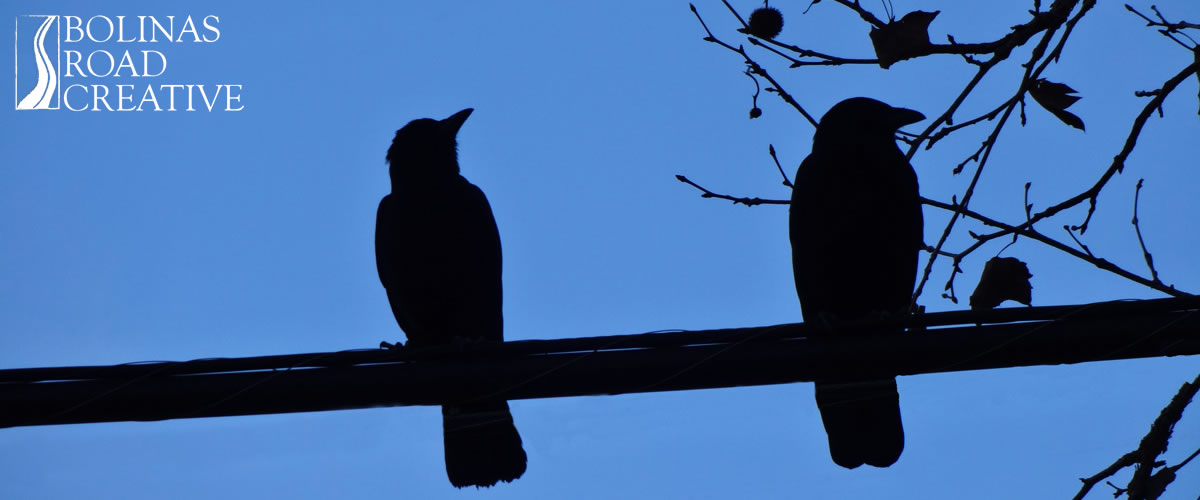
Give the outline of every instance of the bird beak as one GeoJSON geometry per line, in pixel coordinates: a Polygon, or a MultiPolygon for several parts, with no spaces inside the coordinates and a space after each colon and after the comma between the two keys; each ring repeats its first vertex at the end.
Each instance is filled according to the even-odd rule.
{"type": "Polygon", "coordinates": [[[891,113],[894,125],[898,129],[906,125],[922,121],[926,118],[923,114],[917,111],[904,108],[893,108],[891,113]]]}
{"type": "Polygon", "coordinates": [[[466,108],[440,121],[441,126],[453,136],[456,136],[458,131],[469,116],[473,112],[473,108],[466,108]]]}

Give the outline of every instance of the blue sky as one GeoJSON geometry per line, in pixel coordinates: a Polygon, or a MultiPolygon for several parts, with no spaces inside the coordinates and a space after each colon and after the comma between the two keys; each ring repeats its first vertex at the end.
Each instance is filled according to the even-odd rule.
{"type": "MultiPolygon", "coordinates": [[[[763,118],[747,120],[753,84],[741,73],[741,58],[701,39],[704,33],[684,2],[409,2],[267,3],[51,2],[3,5],[4,19],[20,14],[220,16],[218,42],[161,45],[170,65],[156,83],[243,84],[241,112],[140,112],[2,111],[0,122],[0,367],[61,366],[329,351],[370,347],[401,339],[375,272],[372,240],[376,203],[388,190],[384,153],[395,130],[411,119],[476,108],[459,135],[462,173],[489,194],[504,244],[505,312],[508,339],[553,338],[776,324],[801,320],[792,282],[784,206],[748,208],[703,198],[673,178],[681,173],[718,192],[787,199],[766,149],[773,143],[789,175],[808,151],[813,128],[774,96],[763,93],[763,118]]],[[[1079,483],[1134,447],[1178,385],[1196,376],[1196,359],[1152,359],[907,377],[899,379],[908,448],[893,468],[847,471],[830,462],[810,384],[511,403],[530,458],[528,472],[519,481],[487,490],[453,490],[444,477],[438,409],[417,407],[229,418],[0,429],[0,481],[11,498],[531,498],[729,498],[955,498],[1070,497],[1079,483]]],[[[1154,89],[1189,63],[1192,55],[1147,28],[1118,4],[1102,2],[1079,26],[1060,61],[1045,76],[1076,88],[1084,98],[1070,109],[1088,124],[1086,134],[1067,127],[1029,100],[1027,126],[1005,128],[972,206],[1006,221],[1021,221],[1023,184],[1031,180],[1035,210],[1081,192],[1107,167],[1144,102],[1131,92],[1154,89]]],[[[1130,221],[1134,183],[1143,176],[1142,230],[1164,281],[1193,292],[1200,282],[1194,221],[1200,150],[1196,79],[1189,79],[1167,100],[1165,118],[1152,118],[1124,172],[1105,190],[1085,241],[1096,254],[1143,275],[1147,274],[1130,221]]],[[[755,55],[814,114],[845,98],[863,94],[932,115],[941,111],[973,73],[956,55],[898,64],[888,71],[867,67],[788,69],[767,52],[755,55]]],[[[1037,243],[1022,240],[1004,253],[1030,263],[1036,306],[1162,296],[1037,243]]],[[[825,2],[801,16],[802,5],[784,5],[784,41],[828,53],[870,58],[867,27],[845,8],[825,2]]],[[[1027,17],[1025,4],[896,1],[897,12],[942,9],[930,35],[966,41],[995,40],[1027,17]]],[[[988,129],[969,129],[914,158],[924,196],[947,200],[970,180],[949,171],[979,145],[988,129]]],[[[983,84],[959,118],[992,108],[1014,91],[1027,50],[1022,49],[983,84]]],[[[1200,443],[1200,421],[1193,407],[1178,427],[1167,460],[1174,464],[1200,443]]],[[[743,44],[719,0],[696,5],[720,38],[743,44]]],[[[997,244],[966,260],[956,286],[964,301],[997,244]]],[[[938,297],[950,269],[939,264],[921,302],[933,311],[963,308],[938,297]]],[[[1200,473],[1185,468],[1168,496],[1185,499],[1200,489],[1200,473]]],[[[1058,226],[1082,221],[1082,206],[1042,225],[1043,232],[1068,240],[1058,226]]],[[[1200,20],[1198,5],[1180,1],[1163,7],[1172,19],[1200,20]]],[[[948,214],[926,206],[927,241],[934,242],[948,214]]],[[[950,251],[970,243],[965,231],[950,240],[950,251]]],[[[0,53],[13,54],[13,37],[2,37],[0,53]]],[[[746,14],[757,2],[735,3],[746,14]]]]}

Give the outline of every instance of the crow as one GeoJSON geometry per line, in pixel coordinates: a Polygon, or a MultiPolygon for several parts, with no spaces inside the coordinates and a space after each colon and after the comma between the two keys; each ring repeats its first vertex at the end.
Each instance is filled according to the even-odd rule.
{"type": "MultiPolygon", "coordinates": [[[[871,98],[855,97],[836,104],[821,118],[814,135],[811,153],[797,169],[789,212],[789,228],[795,284],[805,322],[820,322],[820,331],[833,332],[831,325],[839,321],[903,316],[909,313],[919,251],[923,246],[923,222],[916,174],[894,141],[898,128],[925,119],[918,111],[893,107],[871,98]]],[[[895,378],[883,380],[815,380],[816,399],[827,434],[831,456],[836,464],[852,469],[864,464],[887,468],[900,457],[904,440],[895,378]]]]}
{"type": "MultiPolygon", "coordinates": [[[[397,131],[387,154],[392,193],[383,197],[378,207],[375,241],[377,268],[395,319],[408,338],[407,348],[440,345],[469,341],[503,341],[501,247],[498,229],[489,202],[481,190],[461,176],[457,158],[457,132],[474,109],[467,108],[442,120],[416,119],[397,131]]],[[[445,462],[449,481],[456,487],[485,487],[519,478],[526,469],[526,456],[506,400],[474,402],[442,406],[445,462]]]]}

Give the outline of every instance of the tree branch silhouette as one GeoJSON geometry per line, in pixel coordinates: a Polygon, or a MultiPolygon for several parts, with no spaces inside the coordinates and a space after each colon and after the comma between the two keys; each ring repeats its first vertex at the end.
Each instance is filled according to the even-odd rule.
{"type": "Polygon", "coordinates": [[[1157,499],[1174,479],[1177,471],[1186,465],[1200,453],[1200,449],[1174,466],[1165,467],[1165,462],[1159,462],[1155,459],[1166,451],[1172,428],[1181,419],[1184,409],[1190,404],[1200,387],[1200,374],[1193,381],[1183,384],[1167,406],[1162,410],[1137,448],[1121,457],[1111,465],[1093,476],[1079,479],[1083,484],[1079,492],[1074,496],[1074,500],[1082,500],[1096,484],[1111,477],[1124,468],[1134,465],[1135,471],[1126,488],[1113,487],[1117,490],[1114,497],[1127,493],[1131,500],[1150,500],[1157,499]]]}
{"type": "MultiPolygon", "coordinates": [[[[737,20],[751,47],[759,47],[788,63],[789,68],[851,64],[877,64],[883,69],[902,61],[940,54],[957,54],[974,73],[941,113],[934,116],[921,132],[911,137],[897,137],[908,145],[905,154],[910,161],[920,151],[929,150],[944,139],[986,122],[993,123],[976,148],[950,171],[957,176],[971,163],[976,164],[966,188],[946,202],[922,197],[921,203],[952,213],[934,245],[926,244],[927,258],[914,291],[913,304],[921,296],[939,258],[947,258],[948,273],[942,297],[957,303],[954,284],[964,260],[991,241],[1011,238],[1004,248],[1024,237],[1054,248],[1106,271],[1169,296],[1187,297],[1191,295],[1163,282],[1146,245],[1138,214],[1142,178],[1135,189],[1131,221],[1149,276],[1139,274],[1101,257],[1081,240],[1095,214],[1101,193],[1125,167],[1152,113],[1162,116],[1166,99],[1184,81],[1193,76],[1200,82],[1200,44],[1189,32],[1200,26],[1184,20],[1171,21],[1154,5],[1150,16],[1128,5],[1124,7],[1174,43],[1190,51],[1191,60],[1154,90],[1133,92],[1134,96],[1150,98],[1131,122],[1130,129],[1118,151],[1096,181],[1076,194],[1035,212],[1029,199],[1031,183],[1025,183],[1023,220],[1011,223],[971,209],[970,203],[1002,131],[1016,111],[1022,126],[1026,124],[1026,96],[1068,126],[1083,129],[1084,122],[1065,109],[1080,98],[1069,85],[1042,77],[1051,63],[1059,60],[1078,23],[1095,7],[1095,0],[1053,0],[1045,11],[1037,0],[1026,23],[1012,27],[1006,35],[992,42],[962,43],[947,35],[947,44],[929,43],[927,30],[922,34],[909,23],[898,47],[881,47],[874,32],[888,30],[910,19],[926,26],[939,13],[909,12],[899,22],[891,11],[886,21],[874,15],[857,0],[834,0],[871,27],[876,59],[832,56],[830,50],[815,51],[772,38],[755,37],[742,17],[726,0],[721,1],[737,20]],[[1033,43],[1012,94],[1003,98],[984,113],[956,123],[953,117],[998,65],[1019,48],[1033,43]],[[1047,236],[1037,225],[1087,202],[1084,219],[1076,224],[1061,224],[1070,241],[1047,236]],[[981,234],[966,230],[972,241],[958,252],[944,249],[960,219],[969,219],[996,230],[981,234]]],[[[1132,499],[1157,498],[1174,478],[1176,471],[1200,454],[1200,449],[1173,467],[1154,460],[1166,447],[1170,431],[1200,383],[1199,376],[1169,403],[1136,451],[1128,453],[1101,472],[1087,479],[1076,498],[1082,498],[1091,488],[1129,465],[1135,466],[1134,476],[1124,488],[1113,486],[1117,496],[1126,494],[1132,499]]],[[[703,197],[722,199],[748,206],[789,203],[785,201],[720,194],[678,175],[678,179],[700,191],[703,197]]],[[[739,54],[754,74],[767,75],[767,71],[742,48],[719,41],[705,24],[706,39],[739,54]]],[[[786,103],[798,109],[815,128],[816,120],[773,78],[768,79],[786,103]]],[[[784,174],[772,145],[769,151],[780,173],[784,174]]],[[[791,184],[783,174],[785,186],[791,184]]]]}
{"type": "MultiPolygon", "coordinates": [[[[937,252],[942,256],[954,259],[952,266],[957,266],[965,257],[978,249],[988,242],[999,237],[1014,234],[1035,240],[1087,262],[1102,270],[1112,273],[1139,284],[1158,290],[1175,297],[1183,297],[1192,295],[1177,289],[1172,285],[1166,285],[1152,277],[1144,277],[1114,264],[1110,261],[1095,256],[1088,251],[1073,248],[1026,225],[1011,225],[974,211],[955,203],[948,203],[921,196],[921,202],[925,205],[956,213],[1000,230],[983,235],[970,233],[976,241],[959,254],[928,246],[924,249],[928,252],[937,252]]],[[[768,205],[786,205],[790,202],[785,199],[767,199],[756,197],[740,197],[714,192],[696,183],[683,175],[676,175],[676,179],[701,191],[701,197],[727,200],[733,203],[747,206],[768,205]]],[[[948,290],[954,285],[952,279],[945,285],[948,290]]]]}
{"type": "MultiPolygon", "coordinates": [[[[1045,11],[1033,10],[1029,22],[1012,28],[1009,34],[993,42],[966,44],[954,42],[944,46],[933,45],[914,57],[946,53],[962,55],[967,63],[976,67],[975,74],[944,111],[912,139],[906,139],[910,159],[923,145],[926,150],[945,137],[985,121],[996,121],[976,150],[952,170],[957,175],[969,162],[977,163],[965,192],[948,203],[923,198],[923,203],[953,212],[936,243],[929,247],[929,255],[913,295],[920,297],[939,257],[951,258],[949,275],[943,288],[951,292],[943,296],[957,303],[953,288],[962,260],[987,243],[1002,236],[1025,236],[1088,262],[1099,268],[1170,296],[1183,296],[1187,294],[1161,281],[1155,269],[1148,278],[1137,274],[1092,253],[1074,234],[1086,232],[1102,190],[1117,173],[1121,173],[1151,113],[1161,109],[1165,98],[1187,77],[1200,74],[1200,56],[1156,90],[1135,94],[1152,98],[1134,120],[1124,145],[1096,183],[1079,194],[1026,217],[1021,223],[1009,224],[970,210],[969,205],[991,152],[1012,113],[1020,106],[1023,124],[1025,97],[1041,79],[1041,75],[1051,62],[1058,60],[1075,26],[1095,5],[1095,0],[1057,0],[1045,11]],[[954,124],[953,115],[993,67],[1010,56],[1013,50],[1033,40],[1038,33],[1042,34],[1026,62],[1015,92],[990,111],[958,124],[954,124]],[[1069,237],[1080,246],[1075,248],[1035,229],[1035,224],[1088,201],[1089,210],[1081,224],[1068,226],[1069,237]],[[973,242],[959,252],[943,250],[960,217],[968,217],[998,230],[981,235],[970,232],[973,242]],[[972,55],[991,55],[985,60],[975,59],[972,55]]],[[[735,47],[718,39],[703,21],[695,6],[690,7],[708,35],[704,38],[740,55],[752,74],[763,76],[773,85],[765,90],[777,93],[815,126],[815,119],[742,47],[735,47]]],[[[763,47],[793,63],[795,59],[770,47],[786,49],[805,57],[816,57],[828,62],[864,63],[865,59],[842,58],[768,39],[747,36],[752,45],[763,47]]],[[[701,191],[704,197],[722,199],[749,206],[768,204],[786,204],[786,200],[773,200],[756,197],[737,197],[714,192],[678,175],[678,179],[701,191]]],[[[855,1],[837,0],[875,28],[887,25],[855,1]]],[[[1128,8],[1167,34],[1194,27],[1188,22],[1169,23],[1157,12],[1161,20],[1156,21],[1128,8]]],[[[748,32],[748,24],[726,0],[721,0],[743,27],[739,31],[748,32]]],[[[783,173],[771,146],[772,158],[783,173]]]]}
{"type": "Polygon", "coordinates": [[[761,76],[769,81],[773,87],[768,87],[766,91],[775,93],[800,113],[815,127],[817,120],[802,107],[765,69],[749,56],[742,46],[735,47],[718,39],[707,26],[693,4],[688,4],[691,10],[708,35],[703,40],[715,43],[724,48],[742,56],[747,67],[752,74],[761,76]]]}
{"type": "Polygon", "coordinates": [[[1138,217],[1138,208],[1140,197],[1140,193],[1143,186],[1144,179],[1139,179],[1136,185],[1134,198],[1133,215],[1131,222],[1134,227],[1140,247],[1142,251],[1148,268],[1151,274],[1152,279],[1157,282],[1159,281],[1157,271],[1154,266],[1153,258],[1146,246],[1140,227],[1140,221],[1138,217]]]}

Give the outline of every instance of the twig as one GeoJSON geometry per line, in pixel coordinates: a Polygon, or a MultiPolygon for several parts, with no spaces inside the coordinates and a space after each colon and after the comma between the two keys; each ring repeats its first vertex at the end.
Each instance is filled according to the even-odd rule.
{"type": "Polygon", "coordinates": [[[704,198],[714,198],[727,200],[731,201],[735,204],[742,204],[749,207],[764,204],[776,204],[785,205],[791,203],[787,200],[764,199],[756,197],[751,198],[747,197],[737,197],[715,193],[699,185],[682,175],[676,175],[676,179],[682,182],[692,186],[702,192],[701,196],[704,198]]]}
{"type": "Polygon", "coordinates": [[[957,254],[950,254],[965,257],[989,241],[1002,235],[1015,234],[1035,240],[1092,264],[1098,268],[1172,296],[1183,297],[1191,295],[1174,287],[1158,283],[1119,267],[1104,259],[1094,257],[1047,236],[1023,224],[1018,226],[1012,226],[960,206],[926,198],[921,198],[922,203],[931,206],[958,213],[965,217],[969,217],[992,227],[1001,228],[998,232],[976,236],[976,241],[965,250],[957,254]]]}
{"type": "Polygon", "coordinates": [[[944,250],[940,250],[936,249],[931,246],[927,245],[923,245],[922,250],[929,252],[939,252],[942,256],[952,258],[960,258],[961,255],[950,252],[944,250]]]}
{"type": "Polygon", "coordinates": [[[1144,179],[1139,179],[1135,188],[1135,192],[1132,222],[1135,229],[1139,244],[1143,252],[1144,257],[1152,278],[1155,281],[1159,281],[1158,274],[1154,265],[1152,256],[1146,247],[1140,227],[1138,212],[1140,193],[1144,179]]]}
{"type": "Polygon", "coordinates": [[[928,141],[925,146],[926,150],[930,149],[937,141],[953,132],[970,126],[986,120],[989,121],[993,119],[1020,98],[1014,96],[996,108],[982,115],[970,120],[953,125],[948,125],[929,136],[928,141]]]}
{"type": "Polygon", "coordinates": [[[748,28],[748,24],[745,21],[736,10],[732,6],[727,0],[722,0],[723,3],[727,8],[737,19],[742,25],[744,29],[748,28]]]}
{"type": "MultiPolygon", "coordinates": [[[[793,68],[808,65],[831,65],[854,64],[878,64],[878,59],[863,59],[843,58],[805,49],[770,39],[760,40],[750,36],[750,43],[763,47],[791,61],[793,68]],[[823,61],[799,61],[767,46],[762,42],[795,52],[801,57],[815,57],[823,61]]],[[[727,0],[721,0],[727,9],[734,15],[743,27],[737,31],[749,34],[749,27],[746,22],[727,0]]]]}
{"type": "Polygon", "coordinates": [[[1080,490],[1073,498],[1073,500],[1082,500],[1091,489],[1093,487],[1100,482],[1112,476],[1121,470],[1136,463],[1139,453],[1135,450],[1124,455],[1112,464],[1091,477],[1085,478],[1079,478],[1083,485],[1080,490]]]}
{"type": "Polygon", "coordinates": [[[1079,247],[1086,253],[1088,257],[1094,258],[1094,255],[1090,251],[1090,249],[1077,238],[1072,231],[1072,227],[1068,225],[1064,225],[1063,228],[1079,247]]]}
{"type": "Polygon", "coordinates": [[[1198,449],[1195,451],[1184,460],[1175,466],[1173,467],[1180,468],[1185,466],[1192,460],[1198,456],[1200,456],[1200,448],[1196,448],[1198,449]]]}
{"type": "Polygon", "coordinates": [[[988,72],[993,67],[1001,61],[1007,58],[1008,52],[1001,53],[997,53],[990,59],[981,63],[975,74],[950,105],[942,114],[935,118],[917,138],[911,142],[905,157],[911,161],[922,141],[928,138],[936,128],[944,124],[953,124],[953,115],[969,95],[988,72]]]}
{"type": "Polygon", "coordinates": [[[781,99],[791,105],[799,112],[815,127],[818,121],[802,107],[772,76],[747,54],[743,47],[734,47],[726,43],[715,37],[702,18],[693,4],[688,4],[691,10],[701,24],[707,35],[703,40],[718,44],[725,48],[742,56],[746,65],[752,73],[763,77],[769,81],[773,87],[773,91],[779,95],[781,99]]]}
{"type": "Polygon", "coordinates": [[[834,0],[838,3],[854,11],[866,22],[877,28],[882,28],[887,24],[880,20],[871,13],[862,7],[857,0],[852,1],[848,0],[834,0]]]}
{"type": "Polygon", "coordinates": [[[1134,120],[1129,133],[1121,149],[1114,158],[1110,165],[1093,186],[1077,195],[1035,214],[1027,224],[1031,224],[1054,215],[1061,211],[1079,204],[1085,200],[1089,200],[1089,209],[1084,222],[1075,228],[1079,229],[1081,234],[1085,231],[1095,210],[1097,198],[1101,190],[1114,175],[1122,172],[1126,161],[1136,145],[1137,140],[1146,122],[1154,111],[1161,106],[1166,97],[1184,80],[1200,69],[1200,61],[1196,61],[1186,67],[1177,74],[1166,81],[1161,88],[1154,92],[1153,97],[1134,120]]]}
{"type": "Polygon", "coordinates": [[[1186,29],[1200,29],[1200,24],[1198,24],[1182,21],[1174,23],[1168,22],[1156,6],[1151,6],[1159,20],[1154,20],[1143,14],[1130,5],[1125,3],[1126,9],[1147,21],[1147,26],[1152,27],[1164,27],[1159,32],[1186,49],[1193,50],[1200,44],[1183,30],[1186,29]],[[1177,33],[1182,35],[1192,42],[1191,46],[1183,42],[1173,35],[1177,33]]]}
{"type": "Polygon", "coordinates": [[[1033,206],[1029,201],[1029,193],[1032,183],[1027,181],[1024,187],[1023,208],[1025,215],[1026,221],[1030,220],[1031,215],[1031,211],[1033,206]]]}
{"type": "MultiPolygon", "coordinates": [[[[1186,297],[1192,295],[1174,287],[1138,275],[1113,264],[1105,259],[1085,253],[1047,236],[1024,224],[1017,226],[1007,224],[959,205],[921,197],[921,203],[979,221],[986,225],[1000,230],[996,232],[982,235],[974,235],[976,241],[962,252],[954,253],[926,245],[925,251],[943,256],[961,260],[991,240],[1004,235],[1018,235],[1035,240],[1092,264],[1096,267],[1174,297],[1186,297]]],[[[765,205],[788,205],[790,200],[764,199],[756,197],[737,197],[713,192],[699,185],[682,175],[676,175],[676,179],[693,187],[701,192],[701,197],[721,199],[748,206],[765,205]]]]}
{"type": "Polygon", "coordinates": [[[849,65],[853,64],[870,65],[878,65],[878,59],[870,58],[847,58],[835,56],[796,46],[780,42],[773,39],[760,40],[764,43],[796,52],[801,57],[811,57],[819,59],[818,61],[796,61],[789,67],[794,68],[802,66],[815,65],[849,65]]]}
{"type": "Polygon", "coordinates": [[[777,157],[773,144],[769,144],[769,154],[773,160],[782,178],[782,185],[789,187],[793,187],[792,182],[788,179],[787,175],[784,171],[777,157]]]}

